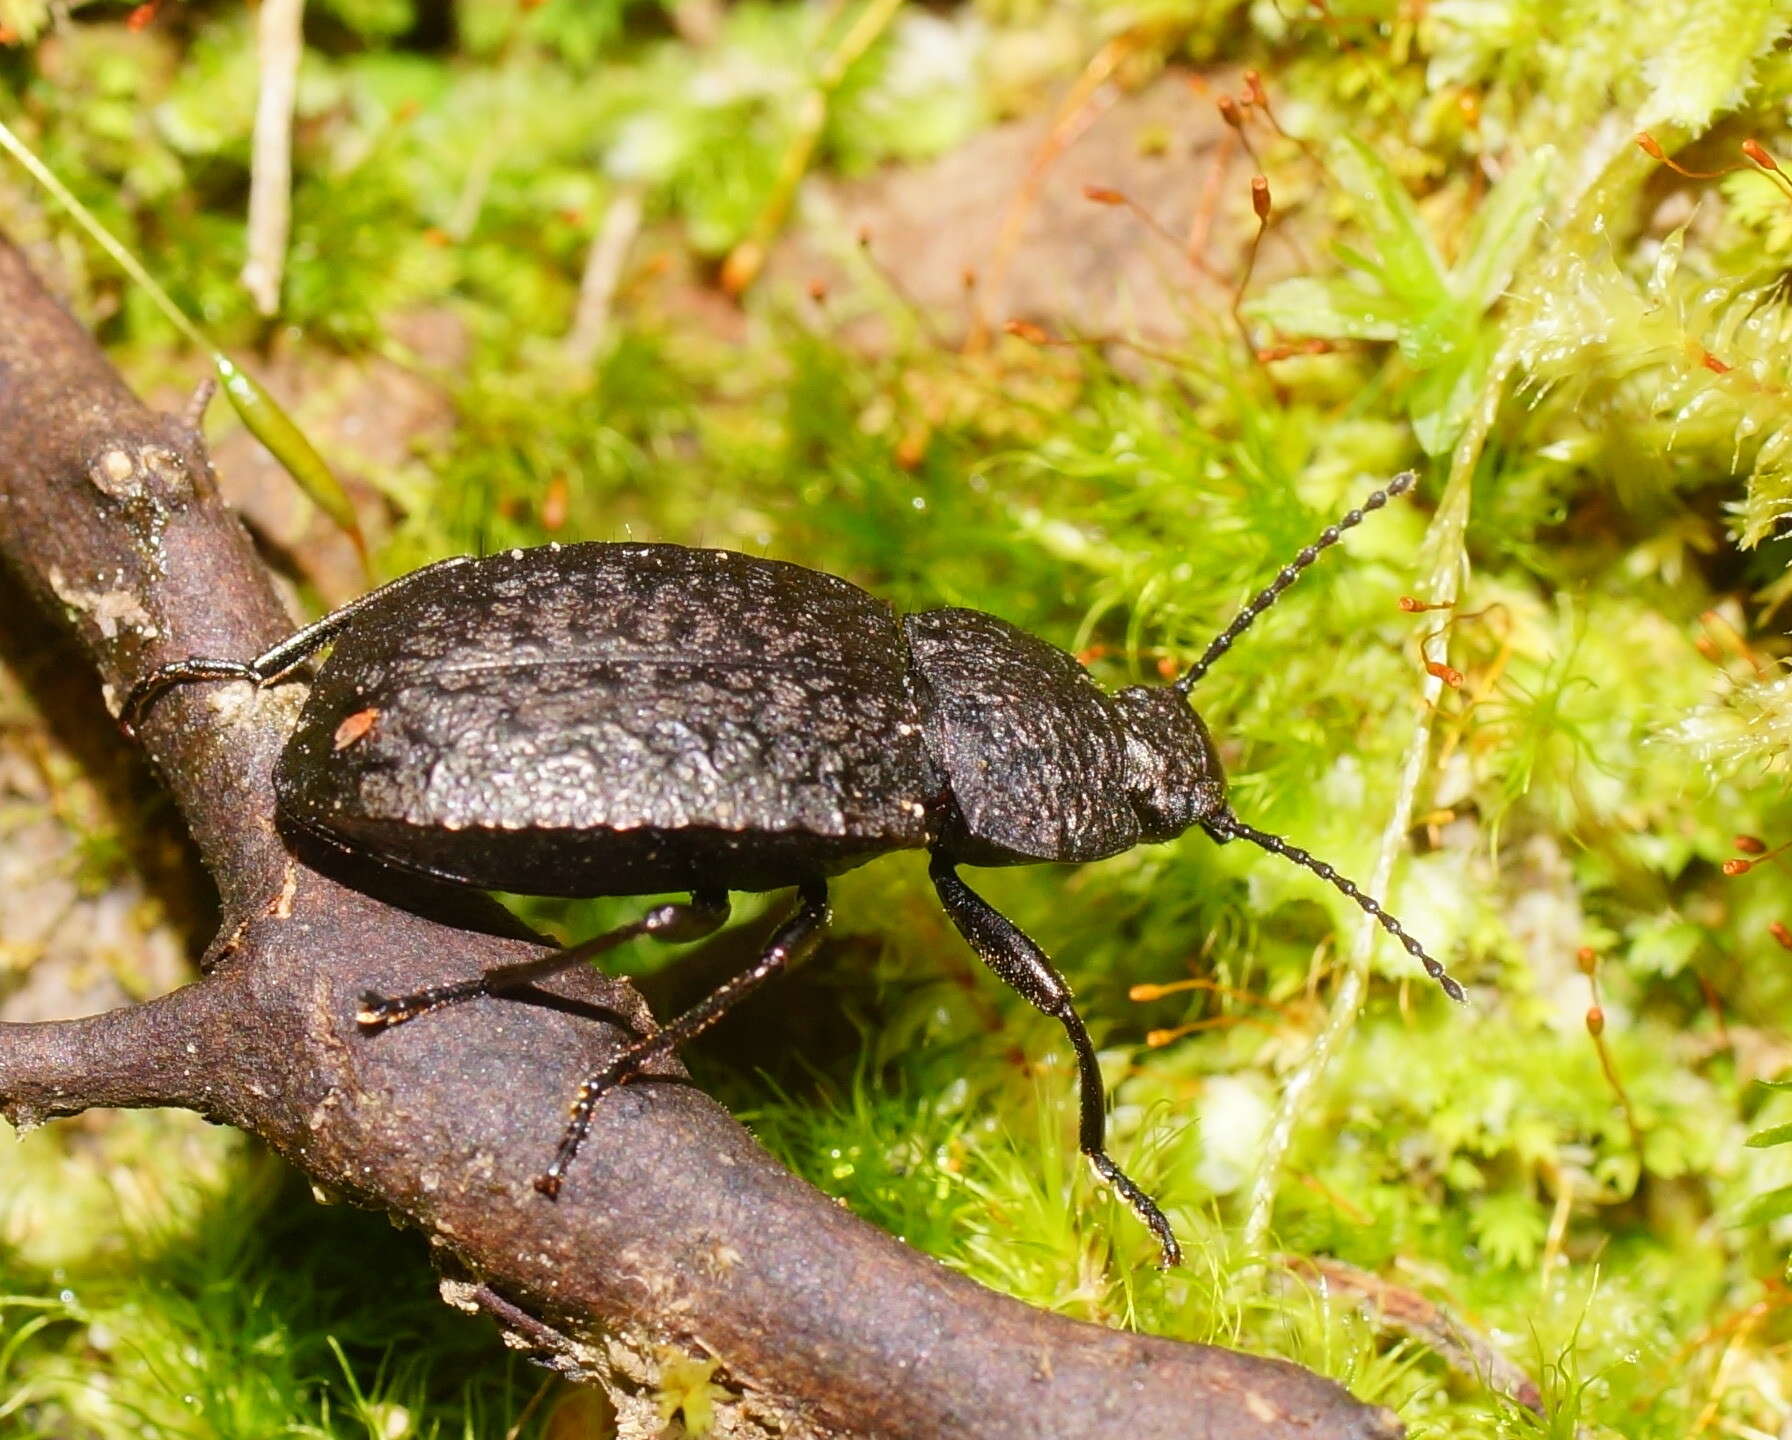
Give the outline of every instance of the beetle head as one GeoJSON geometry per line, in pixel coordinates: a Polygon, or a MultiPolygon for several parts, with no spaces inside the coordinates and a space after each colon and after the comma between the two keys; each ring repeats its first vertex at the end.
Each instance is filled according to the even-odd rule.
{"type": "Polygon", "coordinates": [[[1125,783],[1144,841],[1159,842],[1171,840],[1192,826],[1225,812],[1225,777],[1217,751],[1206,726],[1181,693],[1171,688],[1130,687],[1112,695],[1112,702],[1120,716],[1125,734],[1125,783]]]}

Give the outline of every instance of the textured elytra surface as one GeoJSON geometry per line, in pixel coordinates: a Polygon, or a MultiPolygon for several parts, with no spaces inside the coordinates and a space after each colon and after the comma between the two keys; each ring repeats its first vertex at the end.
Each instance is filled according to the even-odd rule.
{"type": "Polygon", "coordinates": [[[967,863],[993,865],[1049,860],[1088,861],[1119,853],[1137,843],[1141,833],[1127,793],[1125,737],[1112,703],[1071,655],[997,618],[977,611],[950,609],[908,616],[902,621],[913,664],[933,697],[927,717],[929,749],[944,772],[958,812],[947,841],[951,854],[967,863]]]}
{"type": "Polygon", "coordinates": [[[800,566],[678,545],[586,544],[513,551],[424,575],[350,623],[322,668],[278,773],[282,810],[301,825],[333,840],[469,883],[532,893],[621,894],[701,886],[764,890],[846,868],[882,851],[927,845],[934,791],[901,632],[887,606],[847,582],[800,566]]]}

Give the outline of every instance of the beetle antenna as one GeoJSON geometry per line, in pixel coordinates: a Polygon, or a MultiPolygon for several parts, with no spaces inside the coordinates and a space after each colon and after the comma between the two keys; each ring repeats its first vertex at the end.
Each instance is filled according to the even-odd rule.
{"type": "Polygon", "coordinates": [[[1466,995],[1462,986],[1378,902],[1325,862],[1277,836],[1252,828],[1227,811],[1204,822],[1204,827],[1215,840],[1241,838],[1288,859],[1320,876],[1351,899],[1373,918],[1409,952],[1454,1001],[1466,1003],[1466,995]]]}
{"type": "Polygon", "coordinates": [[[1292,561],[1283,567],[1274,580],[1245,605],[1228,627],[1211,641],[1205,652],[1170,688],[1185,696],[1206,672],[1274,601],[1296,581],[1302,572],[1316,560],[1321,552],[1337,543],[1345,532],[1361,523],[1367,514],[1383,507],[1389,499],[1403,494],[1416,483],[1416,472],[1406,471],[1394,477],[1385,487],[1370,494],[1359,508],[1351,510],[1322,532],[1315,542],[1303,548],[1292,561]]]}

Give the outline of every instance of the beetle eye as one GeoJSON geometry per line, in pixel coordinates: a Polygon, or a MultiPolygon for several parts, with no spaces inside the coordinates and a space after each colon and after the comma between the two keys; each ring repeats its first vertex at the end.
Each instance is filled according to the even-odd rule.
{"type": "Polygon", "coordinates": [[[1158,789],[1150,792],[1135,791],[1132,796],[1134,809],[1140,821],[1142,839],[1151,843],[1173,839],[1224,809],[1225,793],[1222,785],[1207,780],[1183,790],[1158,789]]]}

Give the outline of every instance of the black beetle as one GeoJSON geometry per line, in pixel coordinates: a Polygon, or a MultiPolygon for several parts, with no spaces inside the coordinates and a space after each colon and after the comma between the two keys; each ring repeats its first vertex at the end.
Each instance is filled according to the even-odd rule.
{"type": "Polygon", "coordinates": [[[635,922],[539,960],[398,998],[365,997],[356,1020],[370,1032],[579,963],[640,935],[683,941],[714,931],[729,915],[728,892],[797,888],[800,902],[753,966],[584,1081],[556,1156],[535,1186],[555,1196],[601,1095],[715,1022],[739,1000],[815,946],[830,919],[826,879],[889,851],[924,847],[941,904],[983,962],[1066,1031],[1080,1067],[1080,1150],[1159,1238],[1166,1266],[1180,1258],[1168,1219],[1104,1151],[1104,1097],[1094,1049],[1065,982],[1039,947],[960,880],[957,867],[1092,861],[1199,826],[1217,842],[1243,837],[1317,872],[1374,917],[1459,1001],[1463,990],[1376,901],[1305,851],[1238,821],[1226,805],[1224,773],[1207,729],[1186,698],[1195,682],[1322,551],[1415,480],[1409,471],[1328,528],[1259,592],[1178,681],[1104,694],[1072,656],[986,613],[952,608],[903,616],[845,580],[781,561],[665,544],[581,543],[446,560],[403,577],[311,624],[249,663],[198,658],[162,666],[135,685],[120,712],[128,733],[167,687],[196,679],[272,684],[332,643],[275,773],[281,814],[300,829],[350,852],[456,883],[522,893],[579,897],[689,891],[691,903],[657,905],[635,922]]]}

